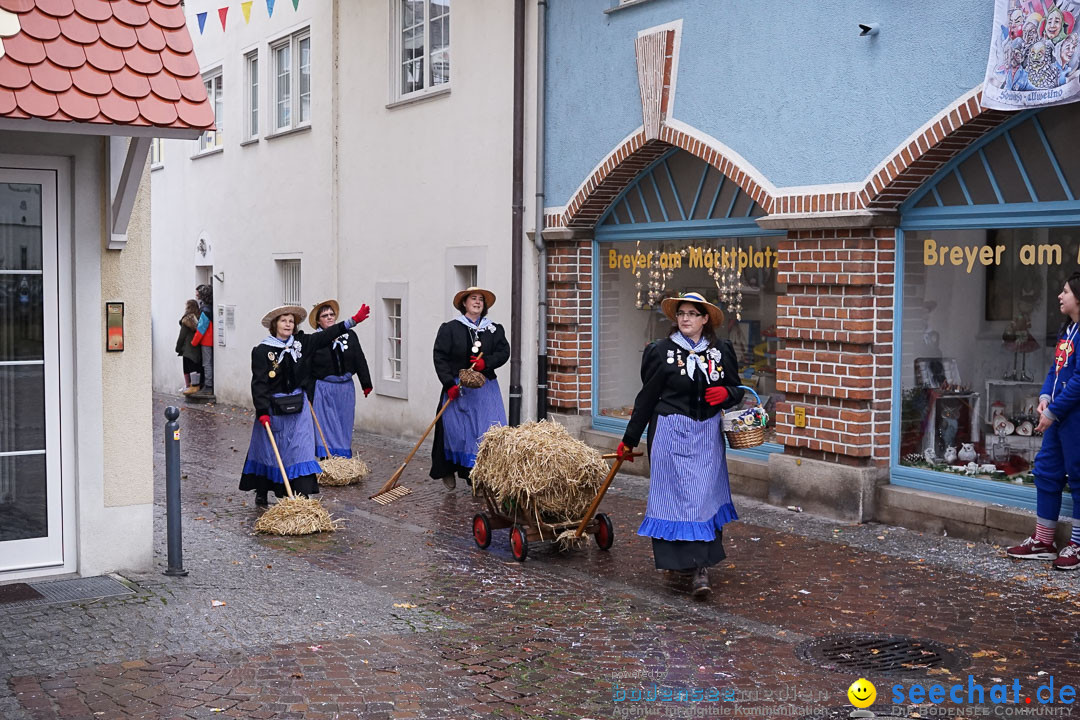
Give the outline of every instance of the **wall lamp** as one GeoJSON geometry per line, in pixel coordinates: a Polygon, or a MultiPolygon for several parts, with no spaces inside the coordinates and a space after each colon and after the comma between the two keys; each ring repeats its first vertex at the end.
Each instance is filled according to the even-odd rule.
{"type": "Polygon", "coordinates": [[[859,23],[860,36],[876,36],[879,32],[880,28],[878,23],[859,23]]]}

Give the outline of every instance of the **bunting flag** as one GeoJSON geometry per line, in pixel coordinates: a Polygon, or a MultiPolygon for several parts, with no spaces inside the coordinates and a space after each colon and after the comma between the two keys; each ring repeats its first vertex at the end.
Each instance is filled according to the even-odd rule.
{"type": "Polygon", "coordinates": [[[200,35],[203,35],[207,14],[207,12],[202,12],[197,14],[197,18],[198,22],[200,35]]]}
{"type": "Polygon", "coordinates": [[[223,32],[226,28],[226,19],[229,7],[227,6],[218,9],[219,16],[223,32]]]}
{"type": "Polygon", "coordinates": [[[243,16],[244,16],[245,24],[249,24],[250,20],[250,16],[253,0],[247,0],[246,2],[242,2],[241,5],[243,16]]]}
{"type": "Polygon", "coordinates": [[[272,17],[274,9],[275,4],[275,0],[266,0],[267,8],[269,17],[272,17]]]}
{"type": "Polygon", "coordinates": [[[298,10],[298,6],[299,0],[292,0],[294,8],[294,10],[298,10]]]}

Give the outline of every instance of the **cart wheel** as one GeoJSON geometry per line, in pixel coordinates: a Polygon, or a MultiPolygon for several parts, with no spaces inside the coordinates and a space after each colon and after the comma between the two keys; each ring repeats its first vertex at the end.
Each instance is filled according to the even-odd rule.
{"type": "Polygon", "coordinates": [[[474,539],[478,547],[482,549],[488,547],[491,542],[491,528],[490,523],[485,514],[479,513],[474,516],[472,526],[474,539]]]}
{"type": "Polygon", "coordinates": [[[597,529],[594,535],[595,540],[598,546],[602,550],[607,550],[612,547],[614,540],[614,531],[612,522],[609,517],[604,513],[600,513],[595,516],[597,524],[597,529]]]}
{"type": "Polygon", "coordinates": [[[528,545],[526,531],[524,527],[520,525],[516,525],[511,529],[510,536],[510,546],[513,557],[521,563],[526,559],[528,552],[528,545]]]}

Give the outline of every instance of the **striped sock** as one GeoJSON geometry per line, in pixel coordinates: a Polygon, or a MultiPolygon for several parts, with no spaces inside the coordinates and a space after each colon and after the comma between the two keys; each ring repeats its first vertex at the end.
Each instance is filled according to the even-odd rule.
{"type": "Polygon", "coordinates": [[[1037,520],[1035,535],[1036,541],[1042,544],[1049,545],[1053,545],[1056,525],[1056,521],[1048,521],[1041,518],[1037,520]]]}
{"type": "Polygon", "coordinates": [[[1080,545],[1080,520],[1074,520],[1072,527],[1071,537],[1070,539],[1072,543],[1080,545]]]}

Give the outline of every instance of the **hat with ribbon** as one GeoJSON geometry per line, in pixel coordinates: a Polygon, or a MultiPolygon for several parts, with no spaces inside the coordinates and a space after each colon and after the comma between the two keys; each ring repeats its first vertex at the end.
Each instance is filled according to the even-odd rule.
{"type": "Polygon", "coordinates": [[[262,319],[262,324],[265,328],[269,329],[273,321],[277,318],[283,315],[289,314],[293,315],[296,324],[299,325],[307,317],[307,312],[305,308],[295,305],[283,305],[274,308],[265,314],[262,319]]]}
{"type": "Polygon", "coordinates": [[[495,304],[496,296],[492,291],[474,286],[461,291],[454,296],[453,303],[454,308],[460,311],[463,302],[469,295],[476,294],[482,294],[485,300],[486,309],[490,309],[495,304]]]}
{"type": "Polygon", "coordinates": [[[679,305],[685,302],[698,304],[704,307],[708,314],[710,325],[714,328],[720,327],[724,320],[724,313],[719,307],[705,299],[699,292],[688,292],[675,297],[670,297],[663,300],[661,304],[662,311],[672,322],[677,323],[676,313],[679,305]]]}
{"type": "Polygon", "coordinates": [[[323,307],[328,306],[332,309],[336,317],[340,315],[339,303],[333,299],[328,299],[315,304],[312,308],[308,316],[309,325],[313,328],[318,328],[318,315],[323,307]]]}

